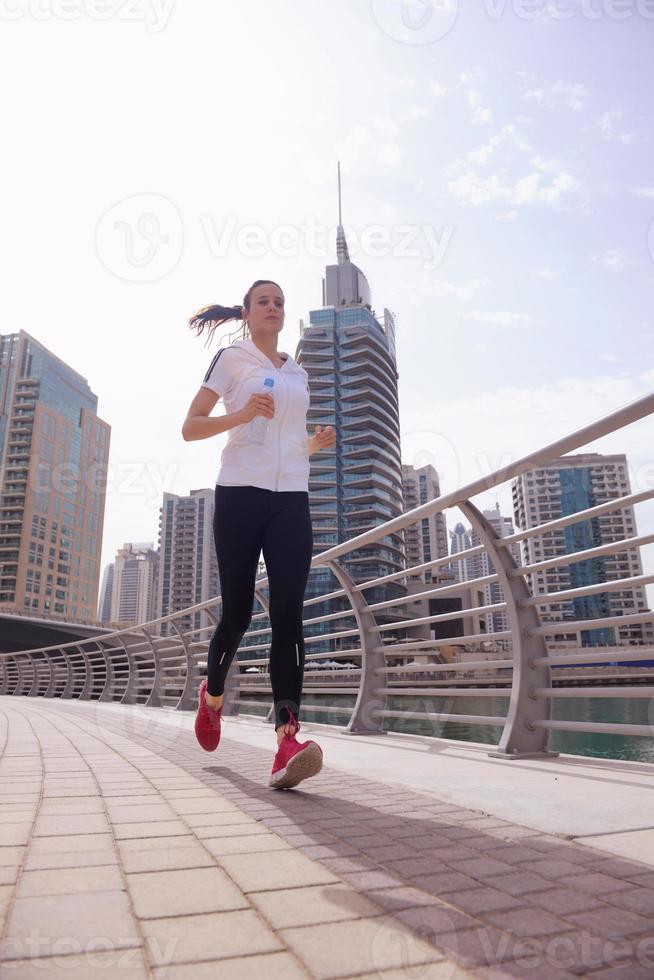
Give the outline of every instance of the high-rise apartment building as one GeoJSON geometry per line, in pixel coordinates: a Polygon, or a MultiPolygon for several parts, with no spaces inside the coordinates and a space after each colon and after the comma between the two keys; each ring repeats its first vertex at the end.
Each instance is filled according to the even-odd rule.
{"type": "Polygon", "coordinates": [[[99,622],[106,623],[110,623],[111,617],[114,570],[114,564],[110,563],[105,567],[101,584],[97,618],[99,622]]]}
{"type": "Polygon", "coordinates": [[[135,625],[156,619],[159,554],[153,547],[152,543],[126,543],[117,553],[113,566],[114,570],[112,587],[111,622],[126,625],[135,625]]]}
{"type": "MultiPolygon", "coordinates": [[[[337,263],[326,267],[321,308],[310,311],[308,325],[301,324],[301,335],[295,358],[308,371],[311,397],[307,420],[311,433],[316,424],[335,426],[336,444],[332,451],[315,453],[311,458],[309,491],[314,537],[314,553],[318,553],[400,515],[403,507],[398,398],[394,319],[388,308],[380,321],[372,310],[369,284],[363,272],[351,261],[341,221],[339,204],[339,222],[337,236],[337,263]]],[[[402,533],[392,533],[343,557],[341,564],[358,583],[405,568],[405,547],[402,533]]],[[[306,590],[307,597],[340,588],[328,568],[313,569],[306,590]]],[[[393,582],[365,591],[366,600],[372,603],[406,594],[406,587],[393,582]]],[[[389,622],[404,619],[407,612],[398,606],[378,612],[378,622],[389,622]]],[[[320,615],[319,606],[313,606],[312,613],[320,615]]],[[[321,649],[312,643],[312,653],[321,649]]]]}
{"type": "MultiPolygon", "coordinates": [[[[407,568],[448,556],[446,520],[444,512],[421,519],[404,530],[407,568]]],[[[407,464],[402,464],[404,510],[411,510],[440,496],[440,486],[437,470],[430,464],[417,468],[407,464]]],[[[428,570],[416,576],[428,584],[448,569],[438,565],[435,570],[428,570]]]]}
{"type": "Polygon", "coordinates": [[[23,330],[13,334],[0,335],[0,608],[28,612],[36,617],[66,617],[76,621],[96,621],[110,431],[110,426],[97,416],[97,398],[84,378],[23,330]]]}
{"type": "MultiPolygon", "coordinates": [[[[451,562],[449,567],[456,581],[461,582],[469,581],[480,577],[481,573],[480,566],[476,556],[465,555],[451,562]]],[[[450,541],[450,555],[455,556],[473,548],[471,528],[458,521],[453,529],[449,531],[450,541]]]]}
{"type": "MultiPolygon", "coordinates": [[[[511,519],[501,514],[498,501],[495,508],[482,510],[482,515],[491,526],[499,538],[508,537],[514,533],[513,523],[511,519]]],[[[473,556],[471,560],[475,571],[475,577],[484,577],[496,574],[496,568],[485,547],[478,556],[473,556]]],[[[506,611],[501,610],[487,614],[487,621],[489,632],[501,632],[509,629],[509,621],[506,611]]],[[[484,585],[484,605],[496,605],[506,600],[498,580],[484,585]]],[[[509,550],[516,564],[520,565],[520,554],[518,544],[509,545],[509,550]]],[[[472,527],[470,533],[470,538],[472,547],[483,544],[476,529],[472,527]]],[[[506,641],[497,641],[507,646],[506,641]]]]}
{"type": "MultiPolygon", "coordinates": [[[[187,496],[164,493],[159,526],[159,566],[156,619],[217,597],[220,591],[218,567],[213,536],[213,524],[215,492],[213,488],[194,490],[187,496]]],[[[213,626],[213,622],[206,611],[192,613],[175,621],[180,630],[202,629],[213,626]]],[[[169,624],[163,624],[161,635],[174,635],[175,631],[169,624]]],[[[199,638],[206,640],[210,632],[203,632],[199,638]]]]}
{"type": "MultiPolygon", "coordinates": [[[[630,482],[625,454],[609,455],[585,453],[560,458],[544,467],[529,471],[513,480],[512,487],[515,521],[519,528],[524,529],[584,510],[630,493],[630,482]]],[[[614,615],[627,615],[648,610],[645,588],[639,587],[618,591],[596,593],[556,604],[539,607],[543,622],[561,622],[561,632],[551,636],[552,645],[583,646],[605,646],[642,643],[644,639],[643,625],[638,624],[582,630],[566,629],[566,621],[596,619],[614,615]]],[[[636,536],[636,522],[633,507],[625,507],[522,542],[523,563],[529,564],[618,541],[622,538],[636,536]]],[[[531,573],[528,577],[533,595],[555,592],[642,575],[640,548],[600,555],[583,561],[531,573]]]]}

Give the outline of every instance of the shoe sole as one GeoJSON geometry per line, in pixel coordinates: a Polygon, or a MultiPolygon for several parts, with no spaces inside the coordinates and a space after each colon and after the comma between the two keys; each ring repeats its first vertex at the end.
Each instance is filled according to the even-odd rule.
{"type": "Polygon", "coordinates": [[[321,749],[316,745],[311,745],[295,754],[283,770],[279,770],[269,781],[269,786],[276,789],[292,788],[305,779],[317,774],[322,769],[323,758],[321,749]]]}

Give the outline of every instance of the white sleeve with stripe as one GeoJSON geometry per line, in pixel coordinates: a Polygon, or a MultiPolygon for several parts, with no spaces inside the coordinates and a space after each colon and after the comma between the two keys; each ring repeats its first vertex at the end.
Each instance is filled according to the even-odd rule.
{"type": "Polygon", "coordinates": [[[226,348],[221,348],[216,353],[201,383],[201,387],[207,387],[222,397],[229,391],[234,382],[234,376],[227,366],[231,355],[225,355],[226,348]]]}

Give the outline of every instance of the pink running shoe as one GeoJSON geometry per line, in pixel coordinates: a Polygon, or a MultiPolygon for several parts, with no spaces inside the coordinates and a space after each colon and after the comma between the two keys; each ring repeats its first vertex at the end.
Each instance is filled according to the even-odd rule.
{"type": "Polygon", "coordinates": [[[296,740],[296,734],[301,728],[290,710],[289,724],[293,723],[296,727],[296,732],[291,735],[285,734],[280,743],[275,758],[269,783],[270,787],[278,789],[290,788],[295,786],[303,780],[318,773],[322,769],[323,753],[317,743],[311,740],[301,743],[296,740]]]}
{"type": "Polygon", "coordinates": [[[201,685],[199,695],[199,705],[195,720],[195,732],[197,740],[203,749],[207,751],[214,751],[219,744],[221,733],[221,717],[222,707],[217,710],[211,709],[206,703],[205,698],[208,682],[205,677],[201,685]]]}

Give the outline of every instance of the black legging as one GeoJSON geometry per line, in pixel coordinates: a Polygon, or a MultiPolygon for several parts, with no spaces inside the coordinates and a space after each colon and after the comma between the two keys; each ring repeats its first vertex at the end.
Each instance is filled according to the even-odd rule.
{"type": "Polygon", "coordinates": [[[300,707],[305,658],[302,611],[312,555],[313,538],[308,491],[276,491],[250,486],[221,486],[215,486],[214,538],[219,568],[222,600],[222,617],[210,641],[208,653],[208,693],[214,697],[223,694],[228,668],[252,619],[255,581],[262,549],[269,583],[269,615],[272,633],[269,660],[270,676],[275,708],[275,729],[289,721],[288,708],[298,719],[300,707]]]}

